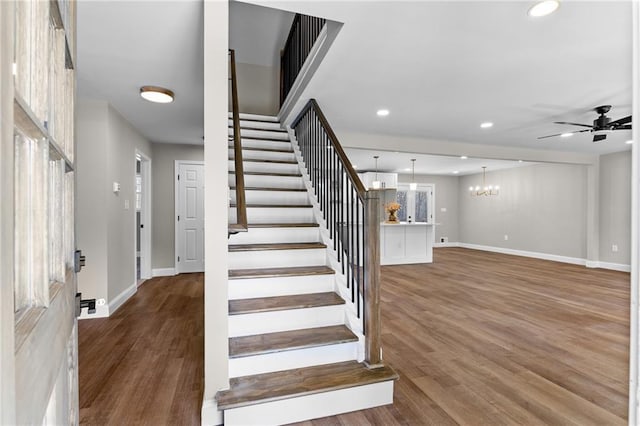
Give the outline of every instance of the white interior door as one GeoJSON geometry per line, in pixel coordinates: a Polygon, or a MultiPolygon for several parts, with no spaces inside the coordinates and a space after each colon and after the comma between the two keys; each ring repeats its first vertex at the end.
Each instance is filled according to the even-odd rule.
{"type": "Polygon", "coordinates": [[[200,162],[187,162],[177,161],[176,192],[176,273],[204,272],[204,164],[200,162]]]}

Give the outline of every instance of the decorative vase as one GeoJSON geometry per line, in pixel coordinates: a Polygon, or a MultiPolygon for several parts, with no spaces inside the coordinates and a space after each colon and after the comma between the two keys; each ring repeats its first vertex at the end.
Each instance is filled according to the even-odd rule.
{"type": "Polygon", "coordinates": [[[386,223],[395,223],[395,224],[399,223],[397,216],[396,217],[397,210],[389,210],[388,213],[388,218],[386,221],[386,223]]]}

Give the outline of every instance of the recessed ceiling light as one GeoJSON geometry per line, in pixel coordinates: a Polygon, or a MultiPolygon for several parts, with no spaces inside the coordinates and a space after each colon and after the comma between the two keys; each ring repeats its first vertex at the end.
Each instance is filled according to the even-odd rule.
{"type": "Polygon", "coordinates": [[[460,159],[464,160],[468,159],[468,157],[463,155],[463,156],[460,157],[460,159]]]}
{"type": "Polygon", "coordinates": [[[564,138],[573,136],[573,133],[562,133],[560,136],[564,138]]]}
{"type": "Polygon", "coordinates": [[[633,140],[627,140],[625,143],[631,145],[629,144],[633,144],[633,140]]]}
{"type": "Polygon", "coordinates": [[[353,169],[358,169],[358,166],[354,164],[352,166],[353,169]]]}
{"type": "Polygon", "coordinates": [[[456,171],[451,172],[454,174],[458,174],[460,172],[456,170],[456,171]]]}
{"type": "Polygon", "coordinates": [[[377,115],[382,117],[387,116],[389,115],[390,111],[386,109],[381,109],[377,111],[377,115]]]}
{"type": "Polygon", "coordinates": [[[558,0],[543,0],[545,1],[540,1],[533,5],[527,12],[529,16],[534,17],[541,17],[546,16],[556,11],[560,4],[558,0]]]}
{"type": "Polygon", "coordinates": [[[480,127],[483,128],[490,128],[494,125],[493,124],[492,122],[485,122],[481,123],[480,127]]]}
{"type": "Polygon", "coordinates": [[[142,98],[148,101],[158,103],[171,103],[174,99],[174,93],[170,90],[165,88],[154,86],[144,86],[140,88],[140,94],[142,98]]]}
{"type": "Polygon", "coordinates": [[[403,171],[410,171],[413,169],[409,168],[404,168],[403,171]]]}
{"type": "Polygon", "coordinates": [[[518,160],[519,163],[522,163],[524,161],[522,160],[518,160]]]}

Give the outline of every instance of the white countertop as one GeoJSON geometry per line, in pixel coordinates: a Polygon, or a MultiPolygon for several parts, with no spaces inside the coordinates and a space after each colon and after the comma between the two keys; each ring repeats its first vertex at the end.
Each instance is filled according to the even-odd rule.
{"type": "Polygon", "coordinates": [[[435,223],[419,222],[413,222],[409,223],[409,222],[389,223],[381,222],[380,225],[383,226],[432,226],[436,225],[435,223]]]}

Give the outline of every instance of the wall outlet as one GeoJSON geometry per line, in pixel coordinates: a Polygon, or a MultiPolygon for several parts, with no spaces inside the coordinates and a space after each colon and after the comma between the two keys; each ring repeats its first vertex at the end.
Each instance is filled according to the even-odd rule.
{"type": "Polygon", "coordinates": [[[125,210],[129,210],[130,206],[129,200],[127,199],[125,199],[124,202],[124,208],[125,210]]]}
{"type": "Polygon", "coordinates": [[[113,182],[113,188],[112,188],[114,193],[119,193],[121,188],[120,184],[117,182],[113,182]]]}
{"type": "Polygon", "coordinates": [[[444,213],[445,212],[447,211],[447,208],[445,207],[443,207],[439,210],[444,213]]]}
{"type": "Polygon", "coordinates": [[[448,243],[448,237],[441,237],[440,240],[441,243],[448,243]]]}
{"type": "Polygon", "coordinates": [[[506,233],[504,236],[504,240],[506,241],[509,240],[509,237],[506,233]]]}
{"type": "Polygon", "coordinates": [[[106,300],[102,298],[101,299],[97,299],[96,301],[96,305],[98,306],[102,306],[106,305],[106,300]]]}
{"type": "Polygon", "coordinates": [[[618,252],[618,246],[615,244],[613,244],[612,247],[612,252],[618,252]]]}

